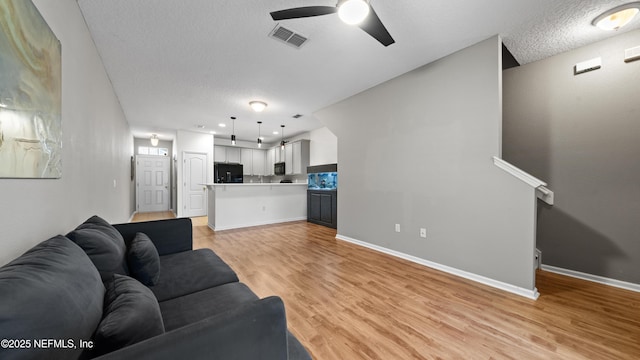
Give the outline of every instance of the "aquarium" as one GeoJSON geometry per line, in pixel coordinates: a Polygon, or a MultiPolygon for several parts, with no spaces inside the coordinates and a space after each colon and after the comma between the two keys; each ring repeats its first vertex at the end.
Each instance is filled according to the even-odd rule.
{"type": "Polygon", "coordinates": [[[308,173],[308,190],[337,190],[337,172],[321,172],[317,173],[308,173]]]}

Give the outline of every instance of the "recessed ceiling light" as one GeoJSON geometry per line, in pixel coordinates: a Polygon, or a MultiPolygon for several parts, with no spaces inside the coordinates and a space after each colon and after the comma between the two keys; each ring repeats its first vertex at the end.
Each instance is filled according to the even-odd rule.
{"type": "Polygon", "coordinates": [[[280,133],[277,131],[273,131],[273,135],[277,135],[280,133]]]}
{"type": "Polygon", "coordinates": [[[622,5],[609,10],[600,15],[593,20],[592,24],[604,30],[617,30],[629,23],[640,10],[640,2],[634,2],[622,5]]]}
{"type": "Polygon", "coordinates": [[[226,127],[226,124],[222,123],[219,123],[218,126],[223,128],[226,127]]]}

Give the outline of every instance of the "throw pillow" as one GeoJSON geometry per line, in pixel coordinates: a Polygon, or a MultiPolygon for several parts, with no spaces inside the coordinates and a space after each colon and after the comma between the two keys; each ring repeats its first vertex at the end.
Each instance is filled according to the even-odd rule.
{"type": "Polygon", "coordinates": [[[66,236],[82,248],[89,257],[99,272],[103,282],[111,278],[114,273],[125,275],[129,274],[126,262],[126,246],[123,237],[116,229],[103,219],[97,216],[93,216],[68,234],[66,236]]]}
{"type": "Polygon", "coordinates": [[[145,285],[149,286],[156,285],[160,276],[160,261],[158,252],[155,246],[147,235],[139,232],[135,236],[128,249],[127,256],[129,270],[131,275],[136,279],[145,285]]]}
{"type": "MultiPolygon", "coordinates": [[[[79,340],[89,340],[102,318],[105,289],[98,272],[82,249],[67,238],[59,235],[37,245],[21,256],[0,268],[0,339],[73,339],[77,345],[79,340]]],[[[33,341],[30,348],[0,349],[0,359],[32,359],[43,358],[52,359],[81,358],[82,349],[52,348],[45,349],[34,347],[33,341]]]]}
{"type": "Polygon", "coordinates": [[[164,333],[164,326],[158,302],[150,289],[131,277],[118,274],[114,274],[111,280],[105,283],[106,290],[104,304],[104,316],[95,333],[95,356],[102,355],[164,333]]]}

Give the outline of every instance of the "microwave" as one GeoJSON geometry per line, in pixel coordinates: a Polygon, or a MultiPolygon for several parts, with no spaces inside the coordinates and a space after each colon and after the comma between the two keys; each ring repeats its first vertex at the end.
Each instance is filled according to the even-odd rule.
{"type": "Polygon", "coordinates": [[[274,163],[274,175],[285,175],[285,162],[274,163]]]}

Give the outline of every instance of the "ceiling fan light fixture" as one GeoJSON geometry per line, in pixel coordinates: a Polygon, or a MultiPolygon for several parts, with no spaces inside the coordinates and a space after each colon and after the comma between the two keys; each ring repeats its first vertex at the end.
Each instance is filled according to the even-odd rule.
{"type": "Polygon", "coordinates": [[[603,30],[611,31],[612,30],[617,30],[629,23],[640,10],[640,2],[633,2],[631,3],[625,4],[611,9],[598,16],[593,20],[592,24],[603,30]]]}
{"type": "Polygon", "coordinates": [[[267,103],[260,101],[252,101],[250,102],[249,103],[250,107],[256,112],[260,112],[264,111],[267,106],[267,103]]]}
{"type": "Polygon", "coordinates": [[[338,4],[338,14],[340,19],[347,24],[352,25],[356,25],[360,23],[369,15],[370,9],[368,1],[364,0],[346,0],[338,4]]]}

